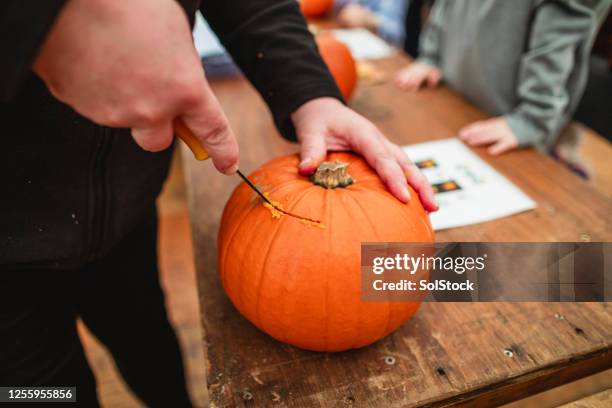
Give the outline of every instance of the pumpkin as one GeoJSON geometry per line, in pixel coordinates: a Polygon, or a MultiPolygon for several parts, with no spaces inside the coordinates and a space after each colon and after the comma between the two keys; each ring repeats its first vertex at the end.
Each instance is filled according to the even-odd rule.
{"type": "Polygon", "coordinates": [[[327,175],[310,179],[298,174],[299,156],[291,155],[272,160],[251,174],[250,178],[277,204],[293,213],[321,221],[323,225],[315,224],[275,212],[243,183],[236,188],[224,209],[218,240],[219,273],[223,288],[239,312],[257,327],[276,339],[304,349],[319,351],[339,351],[366,346],[394,331],[417,311],[421,302],[362,302],[361,297],[361,242],[433,242],[434,236],[427,214],[413,190],[409,204],[402,203],[392,196],[376,174],[363,159],[350,153],[330,153],[317,172],[326,166],[327,175]]]}
{"type": "Polygon", "coordinates": [[[333,0],[299,0],[300,8],[304,16],[309,18],[320,17],[327,13],[331,9],[333,5],[333,0]]]}
{"type": "Polygon", "coordinates": [[[321,55],[336,82],[346,101],[350,100],[357,83],[357,70],[356,63],[348,47],[329,33],[317,34],[316,41],[321,55]]]}

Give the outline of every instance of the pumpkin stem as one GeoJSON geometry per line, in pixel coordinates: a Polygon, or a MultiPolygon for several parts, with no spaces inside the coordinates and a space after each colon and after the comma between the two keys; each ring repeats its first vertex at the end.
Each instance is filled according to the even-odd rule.
{"type": "Polygon", "coordinates": [[[354,183],[353,179],[347,172],[348,164],[340,161],[335,161],[333,162],[325,162],[321,163],[314,174],[309,178],[313,183],[328,189],[333,189],[339,187],[344,188],[354,183]]]}

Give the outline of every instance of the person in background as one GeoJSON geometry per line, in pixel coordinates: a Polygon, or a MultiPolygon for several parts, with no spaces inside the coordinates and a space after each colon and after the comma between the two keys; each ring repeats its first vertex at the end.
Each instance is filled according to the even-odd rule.
{"type": "Polygon", "coordinates": [[[195,22],[193,30],[194,44],[202,62],[207,80],[213,80],[231,77],[240,76],[241,72],[226,49],[221,43],[221,41],[211,28],[207,21],[203,18],[202,14],[198,10],[195,17],[195,22]]]}
{"type": "Polygon", "coordinates": [[[610,106],[612,106],[612,13],[609,13],[602,26],[595,42],[589,64],[589,69],[588,82],[584,94],[575,114],[575,119],[583,123],[600,134],[608,140],[612,142],[612,120],[610,120],[610,106]]]}
{"type": "Polygon", "coordinates": [[[433,0],[410,0],[405,22],[405,31],[404,50],[411,58],[417,58],[419,50],[419,40],[423,26],[424,17],[428,15],[432,5],[433,5],[433,0]]]}
{"type": "Polygon", "coordinates": [[[320,55],[295,1],[261,0],[198,1],[194,0],[5,0],[0,5],[0,119],[3,144],[0,156],[0,386],[76,386],[79,407],[98,407],[95,378],[84,353],[75,325],[79,317],[113,356],[125,382],[147,407],[190,407],[179,346],[164,306],[164,294],[158,278],[156,200],[168,171],[174,138],[173,121],[180,117],[209,152],[214,166],[221,174],[235,174],[240,156],[236,137],[207,81],[190,32],[198,7],[241,70],[266,101],[281,135],[300,144],[301,162],[296,171],[310,176],[331,149],[361,152],[396,197],[404,202],[410,201],[409,181],[419,193],[426,210],[436,210],[432,189],[400,147],[390,142],[371,122],[345,106],[342,96],[320,55]]]}
{"type": "Polygon", "coordinates": [[[399,47],[403,47],[406,31],[405,26],[409,0],[338,0],[335,5],[338,22],[345,27],[353,28],[362,27],[376,33],[387,41],[399,47]]]}
{"type": "Polygon", "coordinates": [[[610,6],[609,0],[558,0],[554,1],[532,0],[516,1],[492,0],[436,0],[431,12],[429,26],[423,34],[418,60],[401,70],[395,79],[401,89],[413,92],[425,87],[434,87],[443,80],[477,106],[494,117],[467,125],[459,131],[459,137],[470,146],[487,146],[490,154],[497,155],[522,146],[534,146],[548,151],[555,150],[565,137],[559,137],[570,120],[584,90],[587,78],[589,53],[598,27],[610,6]]]}

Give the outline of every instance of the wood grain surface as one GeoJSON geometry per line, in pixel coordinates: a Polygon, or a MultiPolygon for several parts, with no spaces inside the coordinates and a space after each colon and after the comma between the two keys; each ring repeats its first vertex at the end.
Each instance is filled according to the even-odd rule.
{"type": "Polygon", "coordinates": [[[558,408],[607,408],[612,406],[612,389],[609,389],[593,395],[573,402],[568,404],[563,405],[558,408]]]}
{"type": "MultiPolygon", "coordinates": [[[[605,303],[493,303],[479,304],[457,303],[425,303],[415,317],[390,336],[367,348],[336,354],[312,353],[279,343],[257,329],[239,315],[223,292],[217,277],[216,260],[216,238],[223,206],[240,179],[218,175],[210,162],[196,162],[184,148],[190,210],[203,324],[210,402],[213,407],[253,406],[319,407],[497,406],[605,369],[612,366],[612,306],[605,303]]],[[[477,153],[537,202],[538,207],[534,210],[482,224],[442,231],[437,234],[438,241],[612,241],[612,205],[610,200],[550,158],[533,150],[520,150],[493,159],[477,148],[477,153]]],[[[394,71],[408,61],[399,55],[376,63],[376,67],[387,74],[387,81],[372,85],[363,80],[350,106],[375,122],[390,139],[400,145],[455,136],[461,126],[486,116],[448,89],[442,88],[412,94],[400,93],[389,79],[394,71]]],[[[213,83],[213,88],[226,112],[239,140],[242,172],[249,172],[273,157],[297,151],[297,147],[279,137],[273,126],[267,109],[250,85],[240,78],[213,83]]]]}

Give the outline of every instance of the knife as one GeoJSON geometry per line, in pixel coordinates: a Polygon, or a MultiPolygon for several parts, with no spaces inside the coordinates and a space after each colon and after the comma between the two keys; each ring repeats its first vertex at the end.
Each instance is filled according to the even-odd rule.
{"type": "MultiPolygon", "coordinates": [[[[207,150],[184,122],[181,118],[176,118],[173,122],[174,133],[185,143],[192,152],[197,161],[205,161],[210,157],[207,150]]],[[[252,183],[247,176],[246,176],[238,169],[236,172],[241,179],[263,200],[273,208],[282,213],[299,219],[318,224],[322,224],[320,221],[294,214],[281,208],[275,204],[252,183]]]]}

